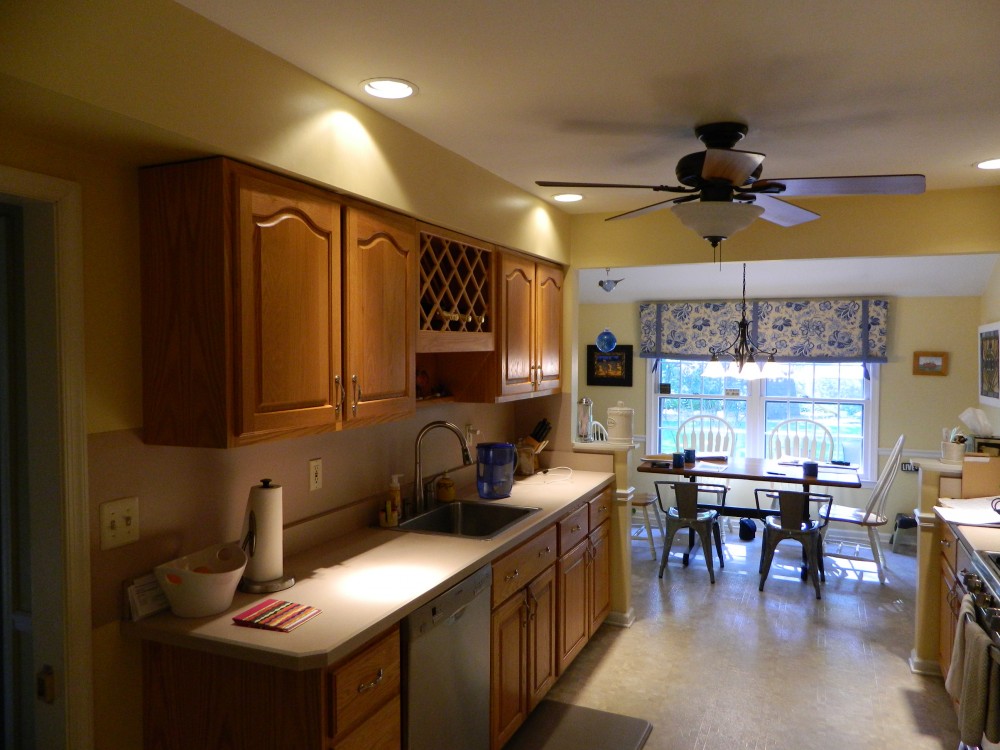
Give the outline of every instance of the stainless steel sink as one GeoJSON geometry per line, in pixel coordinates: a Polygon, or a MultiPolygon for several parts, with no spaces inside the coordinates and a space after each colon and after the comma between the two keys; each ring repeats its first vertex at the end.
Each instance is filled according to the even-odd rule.
{"type": "Polygon", "coordinates": [[[484,539],[492,538],[526,517],[541,509],[534,507],[525,507],[491,503],[468,502],[458,501],[443,504],[431,510],[404,522],[397,526],[400,530],[484,539]]]}

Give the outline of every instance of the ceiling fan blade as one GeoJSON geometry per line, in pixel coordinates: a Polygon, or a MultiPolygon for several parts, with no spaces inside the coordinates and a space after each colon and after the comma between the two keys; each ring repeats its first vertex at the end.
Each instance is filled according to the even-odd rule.
{"type": "Polygon", "coordinates": [[[789,227],[817,219],[820,215],[766,194],[755,194],[755,204],[763,208],[764,212],[760,218],[780,226],[789,227]]]}
{"type": "Polygon", "coordinates": [[[653,204],[637,209],[607,218],[606,221],[610,221],[625,218],[632,218],[664,208],[676,202],[683,202],[694,198],[692,196],[678,199],[671,199],[653,204]]]}
{"type": "Polygon", "coordinates": [[[536,185],[543,187],[568,187],[591,188],[615,188],[638,189],[646,189],[655,191],[685,193],[696,191],[691,188],[678,187],[663,185],[656,186],[652,185],[603,183],[572,182],[550,181],[536,181],[536,185]]]}
{"type": "Polygon", "coordinates": [[[704,180],[722,180],[734,186],[743,186],[761,166],[765,158],[764,154],[729,149],[709,148],[705,152],[701,175],[704,180]]]}
{"type": "Polygon", "coordinates": [[[925,176],[918,174],[882,175],[775,179],[758,180],[750,189],[754,192],[769,192],[768,187],[785,186],[780,192],[783,197],[882,194],[919,194],[925,191],[925,176]]]}

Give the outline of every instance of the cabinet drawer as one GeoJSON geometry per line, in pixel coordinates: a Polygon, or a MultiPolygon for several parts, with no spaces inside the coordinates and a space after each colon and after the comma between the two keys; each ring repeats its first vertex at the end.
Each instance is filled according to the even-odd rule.
{"type": "Polygon", "coordinates": [[[535,537],[516,548],[494,562],[493,567],[492,603],[494,608],[529,583],[536,576],[556,560],[557,540],[557,527],[553,525],[535,537]]]}
{"type": "Polygon", "coordinates": [[[588,503],[589,511],[589,524],[591,530],[595,529],[601,524],[609,519],[612,505],[613,487],[608,487],[588,503]]]}
{"type": "Polygon", "coordinates": [[[341,666],[328,671],[329,687],[327,709],[330,713],[329,734],[334,737],[342,737],[400,693],[400,632],[396,629],[385,637],[368,647],[341,666]]]}
{"type": "Polygon", "coordinates": [[[349,733],[345,738],[334,745],[334,750],[398,750],[401,746],[401,698],[397,695],[357,728],[349,733]]]}
{"type": "Polygon", "coordinates": [[[558,523],[558,533],[559,555],[565,554],[589,534],[589,505],[584,505],[558,523]]]}
{"type": "Polygon", "coordinates": [[[943,560],[950,569],[950,574],[953,575],[957,572],[956,563],[957,551],[959,544],[955,535],[948,525],[939,521],[940,527],[940,552],[943,560]]]}

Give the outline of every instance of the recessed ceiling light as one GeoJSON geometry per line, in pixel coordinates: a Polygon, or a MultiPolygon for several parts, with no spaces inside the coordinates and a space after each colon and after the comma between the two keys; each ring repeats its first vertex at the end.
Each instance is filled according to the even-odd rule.
{"type": "Polygon", "coordinates": [[[981,162],[977,164],[977,167],[981,169],[988,170],[1000,169],[1000,158],[996,159],[993,159],[981,162]]]}
{"type": "Polygon", "coordinates": [[[409,97],[417,93],[417,88],[414,84],[402,79],[381,77],[369,79],[362,81],[362,87],[365,92],[376,97],[388,99],[400,99],[409,97]]]}
{"type": "Polygon", "coordinates": [[[574,193],[564,193],[562,194],[557,194],[553,196],[553,199],[558,202],[567,202],[567,203],[579,201],[583,199],[582,195],[574,193]]]}

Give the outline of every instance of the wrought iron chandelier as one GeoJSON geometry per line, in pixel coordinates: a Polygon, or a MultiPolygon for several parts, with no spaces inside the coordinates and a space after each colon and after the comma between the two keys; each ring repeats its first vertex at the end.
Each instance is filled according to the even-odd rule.
{"type": "Polygon", "coordinates": [[[703,373],[708,377],[718,377],[726,374],[719,357],[725,356],[733,358],[729,368],[735,368],[734,376],[748,378],[762,377],[765,373],[764,368],[775,361],[776,348],[766,349],[757,344],[749,333],[749,321],[746,314],[747,307],[746,298],[746,263],[744,263],[741,309],[741,316],[736,337],[732,342],[724,346],[713,346],[709,349],[711,356],[710,362],[703,373]],[[744,365],[751,362],[756,363],[759,370],[755,373],[743,373],[744,365]]]}

